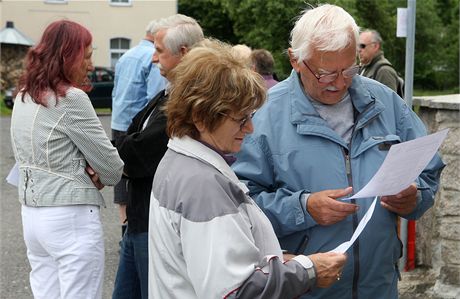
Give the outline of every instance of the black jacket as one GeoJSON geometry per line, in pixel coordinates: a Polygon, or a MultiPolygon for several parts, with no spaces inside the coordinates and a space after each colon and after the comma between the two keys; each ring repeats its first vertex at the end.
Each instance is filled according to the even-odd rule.
{"type": "Polygon", "coordinates": [[[115,140],[115,143],[121,158],[125,162],[124,173],[128,178],[128,198],[127,209],[128,231],[133,233],[148,232],[148,227],[150,196],[154,174],[160,161],[167,150],[167,144],[169,139],[166,133],[166,125],[167,119],[162,108],[166,102],[168,97],[163,90],[154,97],[134,118],[125,135],[115,140]],[[143,124],[150,114],[152,113],[144,130],[142,130],[143,124]]]}

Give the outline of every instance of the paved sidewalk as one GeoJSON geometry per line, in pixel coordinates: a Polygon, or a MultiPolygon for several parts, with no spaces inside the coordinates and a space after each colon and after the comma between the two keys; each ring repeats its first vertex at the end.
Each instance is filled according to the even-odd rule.
{"type": "MultiPolygon", "coordinates": [[[[20,205],[17,199],[17,190],[12,186],[6,183],[5,179],[10,169],[15,164],[10,142],[10,117],[0,117],[0,179],[1,183],[0,200],[0,299],[20,299],[33,298],[29,283],[29,276],[30,267],[26,255],[26,249],[23,238],[20,210],[20,205]]],[[[105,187],[103,193],[107,207],[102,210],[102,218],[104,229],[106,253],[105,264],[106,266],[104,283],[103,298],[111,298],[114,280],[118,263],[118,245],[121,235],[121,230],[118,224],[118,212],[117,208],[113,203],[113,187],[105,187]]],[[[110,115],[101,115],[100,119],[107,133],[110,137],[110,115]]]]}

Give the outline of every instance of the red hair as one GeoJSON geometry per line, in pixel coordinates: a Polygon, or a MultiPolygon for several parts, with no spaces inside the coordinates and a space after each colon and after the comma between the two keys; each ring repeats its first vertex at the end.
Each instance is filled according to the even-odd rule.
{"type": "MultiPolygon", "coordinates": [[[[67,20],[60,20],[52,23],[46,28],[39,43],[28,51],[26,58],[25,74],[20,78],[19,83],[18,90],[23,92],[22,97],[23,102],[26,92],[30,95],[34,102],[46,106],[48,93],[51,92],[58,98],[66,95],[66,92],[70,86],[76,86],[78,82],[73,82],[74,74],[79,72],[83,62],[86,48],[91,45],[92,37],[89,30],[77,23],[67,20]]],[[[76,87],[83,89],[83,90],[90,89],[90,84],[76,87]]],[[[88,79],[85,83],[89,83],[88,79]]]]}

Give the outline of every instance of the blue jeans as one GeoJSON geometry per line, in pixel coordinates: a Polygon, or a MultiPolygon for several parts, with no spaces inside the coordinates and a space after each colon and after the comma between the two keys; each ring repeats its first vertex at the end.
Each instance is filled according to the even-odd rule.
{"type": "Polygon", "coordinates": [[[120,259],[114,286],[114,289],[112,297],[114,299],[135,299],[139,298],[146,299],[148,298],[148,233],[130,233],[126,231],[121,242],[120,255],[120,259]]]}

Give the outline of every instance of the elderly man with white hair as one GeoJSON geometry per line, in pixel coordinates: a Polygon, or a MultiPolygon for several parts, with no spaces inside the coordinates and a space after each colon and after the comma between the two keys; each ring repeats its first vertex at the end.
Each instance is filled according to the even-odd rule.
{"type": "MultiPolygon", "coordinates": [[[[269,90],[267,102],[257,111],[253,119],[254,132],[246,137],[233,167],[239,178],[246,183],[253,198],[270,219],[282,248],[295,254],[309,254],[332,250],[350,238],[372,202],[372,198],[339,200],[364,187],[377,171],[385,158],[391,145],[423,136],[427,133],[422,122],[402,100],[386,86],[357,74],[359,68],[356,64],[359,29],[351,15],[339,7],[332,5],[322,5],[302,13],[291,33],[291,45],[288,52],[293,71],[289,77],[269,90]]],[[[414,182],[399,193],[380,197],[371,220],[356,241],[347,252],[348,258],[341,277],[337,283],[326,289],[316,288],[304,298],[397,298],[398,260],[402,253],[401,243],[397,236],[396,221],[398,216],[410,219],[417,219],[432,206],[439,183],[439,177],[444,165],[437,154],[414,182]]]]}

